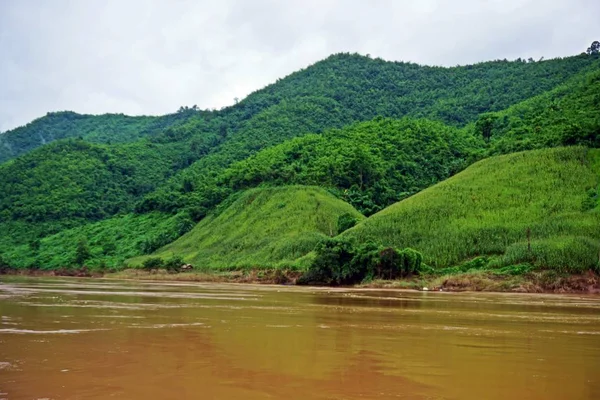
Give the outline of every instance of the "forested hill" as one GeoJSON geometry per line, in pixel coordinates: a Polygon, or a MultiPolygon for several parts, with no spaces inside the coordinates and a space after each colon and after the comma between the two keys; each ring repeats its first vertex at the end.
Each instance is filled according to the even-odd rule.
{"type": "Polygon", "coordinates": [[[453,175],[481,158],[523,150],[576,144],[591,147],[600,146],[600,56],[592,54],[544,61],[494,61],[450,68],[422,66],[339,53],[253,93],[232,107],[212,111],[183,107],[178,112],[160,117],[129,117],[122,115],[87,116],[69,112],[51,113],[21,128],[0,134],[0,248],[0,265],[3,258],[18,267],[68,266],[78,243],[90,243],[92,254],[85,264],[119,267],[126,258],[150,253],[174,240],[242,191],[259,186],[309,185],[321,187],[367,216],[453,175]]]}
{"type": "Polygon", "coordinates": [[[69,111],[49,113],[45,116],[37,119],[24,126],[0,134],[0,163],[18,156],[39,147],[57,140],[72,138],[80,138],[93,143],[120,143],[131,142],[146,136],[157,134],[169,127],[185,119],[186,114],[171,114],[159,117],[144,116],[134,117],[118,114],[90,115],[79,114],[69,111]]]}
{"type": "Polygon", "coordinates": [[[435,67],[403,62],[392,62],[354,54],[343,53],[334,55],[307,68],[292,74],[274,84],[252,94],[239,105],[240,110],[251,111],[257,107],[276,104],[283,99],[289,99],[306,96],[326,97],[335,100],[341,108],[349,110],[352,120],[368,120],[376,116],[397,117],[407,116],[439,120],[451,125],[460,126],[474,120],[482,112],[503,110],[511,105],[551,89],[594,63],[595,59],[584,54],[577,56],[536,62],[521,60],[514,61],[500,60],[455,67],[435,67]]]}
{"type": "MultiPolygon", "coordinates": [[[[503,110],[514,104],[549,90],[564,82],[570,77],[590,67],[595,61],[595,57],[582,55],[536,62],[523,60],[511,61],[493,61],[451,68],[423,66],[411,63],[386,61],[356,54],[335,54],[253,93],[236,105],[217,111],[212,111],[183,107],[176,113],[158,117],[129,117],[121,114],[83,115],[72,112],[52,112],[24,126],[0,134],[0,163],[56,140],[79,137],[94,143],[123,143],[158,134],[170,128],[182,125],[191,119],[198,118],[204,121],[207,131],[235,133],[253,118],[272,107],[283,106],[287,103],[296,104],[328,103],[328,110],[343,115],[344,122],[363,121],[379,116],[396,118],[406,116],[438,120],[454,126],[461,126],[473,121],[483,112],[503,110]]],[[[323,123],[318,130],[340,125],[323,123]]]]}

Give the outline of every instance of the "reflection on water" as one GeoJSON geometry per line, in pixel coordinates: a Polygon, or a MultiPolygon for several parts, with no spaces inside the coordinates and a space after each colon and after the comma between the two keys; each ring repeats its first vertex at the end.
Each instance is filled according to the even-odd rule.
{"type": "Polygon", "coordinates": [[[104,280],[15,278],[3,277],[0,283],[0,398],[16,399],[117,398],[137,399],[162,398],[258,399],[600,399],[600,297],[577,296],[421,293],[311,289],[242,285],[150,283],[104,280]]]}

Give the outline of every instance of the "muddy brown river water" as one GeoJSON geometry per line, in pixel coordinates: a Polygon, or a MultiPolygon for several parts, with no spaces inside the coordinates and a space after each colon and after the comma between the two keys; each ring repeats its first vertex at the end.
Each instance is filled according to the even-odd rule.
{"type": "Polygon", "coordinates": [[[240,285],[133,282],[129,281],[0,277],[0,399],[445,399],[600,399],[600,297],[537,295],[364,291],[240,285]]]}

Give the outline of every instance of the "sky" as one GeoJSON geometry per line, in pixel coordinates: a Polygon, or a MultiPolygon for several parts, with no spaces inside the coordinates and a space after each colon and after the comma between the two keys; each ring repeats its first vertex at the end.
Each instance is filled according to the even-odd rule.
{"type": "Polygon", "coordinates": [[[88,114],[119,113],[134,115],[158,115],[174,112],[181,106],[197,106],[203,109],[221,108],[299,69],[339,52],[355,52],[388,60],[416,62],[420,64],[453,66],[494,59],[549,58],[580,54],[595,40],[600,40],[600,0],[218,0],[0,0],[0,132],[25,124],[52,111],[70,110],[88,114]]]}

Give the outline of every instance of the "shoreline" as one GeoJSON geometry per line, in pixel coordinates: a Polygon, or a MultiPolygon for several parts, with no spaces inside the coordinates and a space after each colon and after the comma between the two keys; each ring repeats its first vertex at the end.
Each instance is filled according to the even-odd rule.
{"type": "MultiPolygon", "coordinates": [[[[556,275],[547,271],[513,276],[496,275],[486,272],[466,273],[442,276],[416,276],[408,279],[390,280],[376,280],[350,286],[314,286],[320,288],[335,289],[396,290],[405,291],[513,293],[560,294],[583,294],[600,295],[600,275],[593,272],[577,275],[556,275]]],[[[265,285],[292,287],[308,287],[294,284],[296,280],[302,273],[298,271],[282,270],[271,270],[199,271],[171,273],[161,270],[146,271],[135,269],[128,269],[116,272],[104,273],[84,270],[57,271],[25,270],[15,270],[7,271],[0,276],[64,277],[142,281],[173,282],[218,283],[265,285]]]]}

